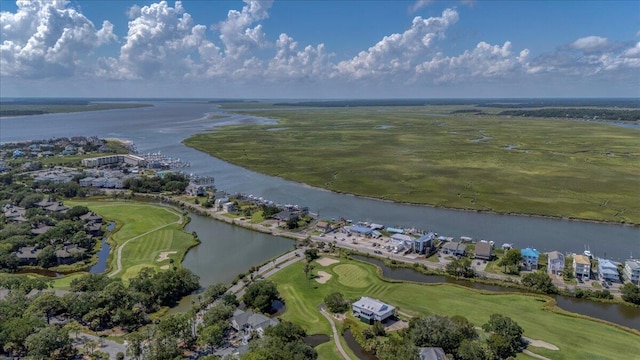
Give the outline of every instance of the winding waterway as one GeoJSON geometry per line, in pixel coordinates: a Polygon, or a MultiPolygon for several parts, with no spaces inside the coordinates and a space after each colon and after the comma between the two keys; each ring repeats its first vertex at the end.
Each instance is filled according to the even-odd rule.
{"type": "MultiPolygon", "coordinates": [[[[229,114],[212,104],[193,102],[166,102],[153,102],[153,107],[64,114],[50,114],[0,119],[0,142],[70,136],[116,137],[133,141],[141,153],[160,151],[165,154],[191,163],[190,171],[197,174],[215,177],[217,188],[231,192],[241,192],[253,194],[278,202],[304,205],[326,218],[343,216],[350,219],[371,221],[387,225],[415,227],[432,230],[447,236],[470,236],[474,238],[492,240],[498,243],[514,243],[518,247],[534,247],[541,251],[582,252],[587,245],[595,255],[621,260],[640,254],[640,228],[615,224],[604,224],[543,218],[471,212],[394,203],[334,193],[274,177],[259,174],[223,161],[182,145],[181,141],[192,134],[213,129],[217,126],[235,123],[273,123],[274,120],[250,116],[229,114]],[[209,119],[208,114],[228,116],[223,118],[209,119]]],[[[243,240],[230,232],[231,243],[243,240]]],[[[210,254],[212,263],[216,263],[215,254],[210,254]]],[[[243,253],[238,253],[238,259],[243,259],[243,253]]]]}
{"type": "MultiPolygon", "coordinates": [[[[625,305],[617,303],[600,303],[584,299],[580,299],[559,295],[548,295],[554,297],[559,307],[564,310],[589,316],[619,324],[631,328],[640,330],[640,308],[625,305]]],[[[377,259],[360,256],[352,256],[357,259],[381,267],[383,276],[390,279],[423,283],[446,283],[458,285],[479,290],[498,292],[526,292],[519,289],[484,284],[465,280],[461,280],[443,276],[426,275],[409,268],[391,268],[385,265],[383,261],[377,259]]]]}

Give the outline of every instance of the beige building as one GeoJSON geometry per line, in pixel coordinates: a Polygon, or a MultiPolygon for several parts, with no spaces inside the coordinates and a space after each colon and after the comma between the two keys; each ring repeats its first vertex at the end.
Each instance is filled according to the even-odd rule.
{"type": "Polygon", "coordinates": [[[583,255],[573,255],[573,262],[574,274],[577,279],[585,280],[589,280],[590,276],[591,264],[590,260],[587,256],[583,255]]]}

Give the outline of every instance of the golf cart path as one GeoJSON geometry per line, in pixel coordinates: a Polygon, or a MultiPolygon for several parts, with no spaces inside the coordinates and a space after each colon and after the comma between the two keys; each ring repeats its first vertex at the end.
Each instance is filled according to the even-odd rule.
{"type": "Polygon", "coordinates": [[[329,321],[332,329],[334,341],[336,344],[337,348],[342,356],[345,360],[351,360],[351,359],[345,351],[340,341],[338,333],[333,320],[329,314],[327,314],[323,306],[319,306],[319,310],[324,317],[329,321]]]}
{"type": "MultiPolygon", "coordinates": [[[[136,236],[125,241],[122,245],[118,247],[117,256],[116,261],[117,259],[117,268],[112,272],[107,277],[112,277],[119,273],[122,269],[122,251],[125,246],[130,242],[144,236],[172,225],[177,224],[181,224],[183,221],[182,215],[178,215],[179,219],[177,221],[163,225],[136,236]]],[[[164,210],[173,214],[177,215],[175,212],[165,208],[164,210]]]]}

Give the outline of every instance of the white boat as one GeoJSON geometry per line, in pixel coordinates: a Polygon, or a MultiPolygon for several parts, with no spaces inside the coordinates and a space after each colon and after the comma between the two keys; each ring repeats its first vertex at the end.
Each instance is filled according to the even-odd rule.
{"type": "Polygon", "coordinates": [[[586,245],[585,244],[585,249],[583,253],[586,256],[590,259],[594,258],[593,257],[592,252],[591,254],[590,247],[586,245]]]}

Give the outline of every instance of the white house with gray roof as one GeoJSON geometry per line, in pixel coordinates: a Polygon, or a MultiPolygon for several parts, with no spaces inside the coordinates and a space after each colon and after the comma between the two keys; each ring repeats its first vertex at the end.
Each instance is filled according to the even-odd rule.
{"type": "Polygon", "coordinates": [[[630,282],[637,285],[640,283],[640,260],[628,259],[630,260],[625,261],[625,265],[623,271],[626,281],[630,282]]]}
{"type": "Polygon", "coordinates": [[[375,299],[367,297],[361,297],[360,299],[352,304],[352,308],[354,316],[359,318],[363,321],[370,323],[374,321],[383,321],[395,314],[395,307],[387,304],[375,299]]]}

